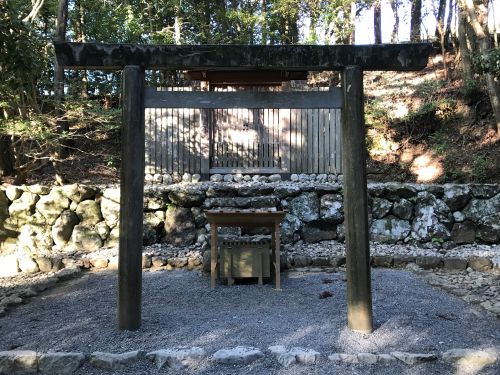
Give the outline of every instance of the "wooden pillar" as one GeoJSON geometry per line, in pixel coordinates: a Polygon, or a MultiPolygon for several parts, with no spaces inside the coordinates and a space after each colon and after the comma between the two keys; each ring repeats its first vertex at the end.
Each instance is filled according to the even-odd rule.
{"type": "Polygon", "coordinates": [[[202,180],[209,180],[210,160],[210,144],[212,137],[211,123],[212,113],[212,109],[203,108],[205,109],[200,109],[200,124],[201,142],[200,146],[201,148],[200,152],[201,156],[201,171],[200,173],[202,180]]]}
{"type": "Polygon", "coordinates": [[[366,178],[366,153],[364,115],[363,72],[359,66],[347,66],[342,73],[343,102],[342,123],[342,147],[344,206],[346,242],[347,299],[348,309],[348,325],[352,330],[367,333],[372,332],[372,310],[368,215],[367,185],[366,178]]]}
{"type": "Polygon", "coordinates": [[[118,325],[120,330],[134,330],[139,328],[141,324],[142,262],[143,197],[145,156],[144,109],[144,69],[138,66],[125,66],[122,79],[123,95],[122,126],[121,164],[120,184],[121,192],[120,202],[119,251],[118,325]]]}

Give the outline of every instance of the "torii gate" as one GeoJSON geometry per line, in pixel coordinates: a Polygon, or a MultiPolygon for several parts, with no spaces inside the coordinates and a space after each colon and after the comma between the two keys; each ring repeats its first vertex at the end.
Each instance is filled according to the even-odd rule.
{"type": "Polygon", "coordinates": [[[398,71],[420,70],[426,66],[431,48],[431,44],[397,44],[357,46],[349,45],[318,46],[312,45],[289,45],[275,46],[245,45],[142,45],[54,42],[58,63],[69,69],[123,70],[123,120],[121,154],[122,159],[121,174],[119,265],[118,328],[124,330],[136,330],[141,324],[142,271],[141,266],[142,244],[145,137],[144,128],[144,69],[228,71],[233,70],[313,71],[332,70],[341,71],[343,99],[342,116],[342,142],[344,210],[345,215],[348,325],[352,330],[369,333],[373,330],[366,172],[366,157],[364,115],[363,70],[398,71]]]}

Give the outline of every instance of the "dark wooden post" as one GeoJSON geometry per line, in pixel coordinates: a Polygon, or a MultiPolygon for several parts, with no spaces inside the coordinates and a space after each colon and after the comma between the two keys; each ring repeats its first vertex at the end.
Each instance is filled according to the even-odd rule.
{"type": "Polygon", "coordinates": [[[372,323],[372,308],[368,219],[368,209],[366,171],[366,158],[364,112],[363,75],[362,69],[358,66],[347,66],[342,73],[343,102],[342,123],[342,154],[344,181],[343,179],[346,244],[347,295],[348,313],[348,325],[353,331],[371,332],[373,328],[372,323]]]}
{"type": "Polygon", "coordinates": [[[118,321],[119,329],[124,330],[135,330],[141,326],[142,262],[143,199],[145,155],[144,108],[144,69],[138,66],[125,66],[122,79],[123,93],[121,164],[121,177],[119,257],[118,321]]]}

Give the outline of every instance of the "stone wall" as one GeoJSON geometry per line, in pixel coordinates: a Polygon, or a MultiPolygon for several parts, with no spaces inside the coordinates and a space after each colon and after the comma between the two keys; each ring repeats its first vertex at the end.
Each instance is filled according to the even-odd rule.
{"type": "MultiPolygon", "coordinates": [[[[207,248],[209,228],[203,210],[216,208],[255,209],[284,209],[288,211],[282,224],[282,241],[287,244],[302,241],[310,243],[326,240],[344,240],[342,185],[338,183],[322,183],[299,178],[291,182],[210,182],[149,186],[145,189],[143,241],[145,245],[164,242],[179,247],[197,245],[202,251],[207,248]]],[[[118,243],[119,199],[119,188],[75,184],[61,187],[34,186],[0,186],[0,262],[4,265],[15,262],[22,271],[54,267],[54,261],[42,265],[45,259],[63,259],[66,255],[92,253],[104,247],[116,247],[118,243]]],[[[500,187],[496,185],[427,185],[389,183],[369,185],[371,239],[379,242],[421,245],[429,244],[447,249],[456,245],[476,242],[494,244],[500,243],[500,187]]]]}

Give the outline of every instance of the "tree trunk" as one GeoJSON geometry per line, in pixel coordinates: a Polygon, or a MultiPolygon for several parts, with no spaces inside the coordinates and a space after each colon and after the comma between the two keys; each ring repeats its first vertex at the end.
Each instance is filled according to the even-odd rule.
{"type": "Polygon", "coordinates": [[[356,2],[352,1],[350,4],[346,5],[345,10],[347,14],[348,11],[349,15],[349,24],[348,26],[349,32],[345,42],[343,43],[350,44],[355,44],[355,29],[356,13],[357,9],[356,2]]]}
{"type": "MultiPolygon", "coordinates": [[[[77,0],[75,4],[78,11],[78,15],[76,18],[77,42],[86,42],[85,31],[85,19],[84,8],[81,0],[77,0]]],[[[82,71],[78,73],[80,80],[79,94],[82,98],[87,99],[88,97],[88,79],[86,70],[82,70],[82,71]]]]}
{"type": "Polygon", "coordinates": [[[465,10],[460,6],[458,18],[458,34],[457,32],[459,47],[459,52],[464,82],[471,81],[472,79],[472,59],[471,52],[466,33],[467,25],[467,16],[465,10]]]}
{"type": "Polygon", "coordinates": [[[492,24],[493,28],[491,31],[491,32],[493,35],[494,48],[498,49],[499,47],[498,34],[496,17],[494,5],[493,0],[490,0],[489,5],[491,5],[489,8],[491,12],[492,20],[492,24]]]}
{"type": "Polygon", "coordinates": [[[290,39],[290,44],[295,44],[299,43],[299,35],[298,18],[296,17],[292,17],[290,16],[288,17],[289,21],[289,30],[290,34],[289,41],[290,39]]]}
{"type": "Polygon", "coordinates": [[[0,177],[10,176],[14,173],[14,169],[13,164],[14,164],[12,152],[11,145],[10,137],[6,135],[0,135],[0,177]]]}
{"type": "Polygon", "coordinates": [[[317,32],[316,27],[317,29],[318,16],[315,10],[311,9],[309,13],[310,18],[309,35],[309,40],[312,44],[316,44],[318,40],[317,32]]]}
{"type": "Polygon", "coordinates": [[[457,16],[456,7],[456,3],[455,5],[454,0],[449,0],[449,11],[446,24],[444,40],[445,41],[445,45],[447,46],[451,45],[450,37],[451,35],[451,24],[453,17],[454,12],[456,17],[457,16]]]}
{"type": "Polygon", "coordinates": [[[44,3],[44,0],[35,0],[37,1],[32,1],[32,8],[30,12],[23,20],[23,22],[33,22],[37,16],[41,9],[44,3]]]}
{"type": "MultiPolygon", "coordinates": [[[[484,58],[490,49],[490,43],[489,34],[487,28],[488,16],[487,14],[488,0],[462,0],[464,8],[466,11],[468,21],[474,32],[477,41],[479,53],[484,58]]],[[[500,135],[500,90],[493,74],[486,72],[484,75],[487,89],[492,108],[495,118],[494,130],[500,135]]]]}
{"type": "MultiPolygon", "coordinates": [[[[59,64],[55,57],[54,68],[54,89],[55,111],[57,119],[57,132],[62,133],[68,131],[68,123],[64,119],[63,107],[62,105],[64,94],[64,67],[59,64]]],[[[58,0],[58,7],[56,27],[54,38],[55,41],[65,41],[66,30],[68,14],[68,0],[58,0]]],[[[58,151],[57,149],[52,157],[52,161],[55,171],[55,177],[56,183],[63,184],[65,179],[62,175],[60,165],[60,161],[64,154],[66,154],[66,150],[61,147],[58,151]]]]}
{"type": "Polygon", "coordinates": [[[381,44],[382,42],[382,33],[381,18],[382,20],[381,13],[381,0],[376,0],[374,4],[374,43],[377,44],[381,44]]]}
{"type": "Polygon", "coordinates": [[[410,32],[410,41],[415,42],[421,42],[421,16],[422,4],[422,0],[412,0],[411,9],[410,32]]]}
{"type": "Polygon", "coordinates": [[[440,40],[441,37],[444,32],[444,20],[446,5],[446,0],[439,0],[436,18],[437,21],[436,26],[435,35],[436,39],[440,40]]]}
{"type": "Polygon", "coordinates": [[[393,29],[391,35],[391,43],[398,43],[399,41],[399,16],[398,12],[399,6],[400,5],[399,0],[392,0],[390,3],[393,13],[395,21],[394,22],[393,29]]]}
{"type": "Polygon", "coordinates": [[[181,44],[181,34],[182,20],[181,1],[183,0],[179,0],[177,4],[175,6],[175,10],[174,31],[174,42],[177,46],[181,44]]]}
{"type": "Polygon", "coordinates": [[[444,26],[444,19],[446,4],[446,0],[439,0],[439,3],[437,17],[437,23],[436,27],[435,36],[439,41],[442,55],[443,68],[444,74],[446,81],[448,78],[448,71],[446,59],[445,33],[444,26]]]}
{"type": "Polygon", "coordinates": [[[266,46],[267,42],[268,33],[267,22],[267,0],[262,0],[261,7],[261,44],[266,46]]]}

